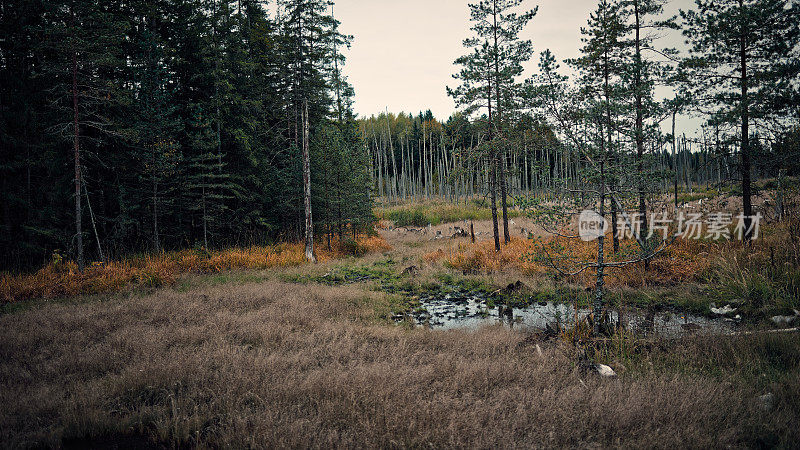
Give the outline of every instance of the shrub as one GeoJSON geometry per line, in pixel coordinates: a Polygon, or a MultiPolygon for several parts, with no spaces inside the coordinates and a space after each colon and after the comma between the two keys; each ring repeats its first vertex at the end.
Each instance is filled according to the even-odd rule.
{"type": "Polygon", "coordinates": [[[356,241],[352,239],[347,239],[341,242],[341,248],[346,254],[359,257],[367,253],[366,247],[356,241]]]}

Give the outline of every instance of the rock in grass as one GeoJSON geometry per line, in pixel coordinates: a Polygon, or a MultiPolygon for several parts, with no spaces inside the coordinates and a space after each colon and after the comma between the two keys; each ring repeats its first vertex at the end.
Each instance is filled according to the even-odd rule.
{"type": "Polygon", "coordinates": [[[610,366],[602,364],[596,363],[593,366],[593,367],[601,377],[608,378],[616,377],[617,376],[614,370],[610,366]]]}
{"type": "Polygon", "coordinates": [[[725,315],[736,311],[737,309],[728,304],[720,308],[716,308],[715,304],[711,304],[711,305],[710,309],[712,313],[719,315],[725,315]]]}
{"type": "Polygon", "coordinates": [[[771,317],[771,321],[777,325],[790,325],[796,320],[797,316],[785,316],[777,315],[771,317]]]}
{"type": "Polygon", "coordinates": [[[417,266],[413,265],[408,267],[407,267],[403,270],[402,275],[416,275],[419,270],[417,266]]]}
{"type": "Polygon", "coordinates": [[[759,401],[761,409],[765,411],[768,411],[772,409],[774,405],[775,397],[772,392],[759,396],[759,401]]]}

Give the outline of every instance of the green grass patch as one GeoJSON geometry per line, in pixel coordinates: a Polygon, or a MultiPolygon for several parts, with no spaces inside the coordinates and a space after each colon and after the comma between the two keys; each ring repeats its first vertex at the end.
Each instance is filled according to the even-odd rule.
{"type": "Polygon", "coordinates": [[[692,202],[714,198],[718,196],[719,192],[715,190],[711,189],[712,190],[698,190],[691,192],[679,192],[678,197],[678,203],[681,204],[691,203],[692,202]]]}
{"type": "Polygon", "coordinates": [[[613,307],[618,307],[620,304],[640,308],[674,309],[698,315],[710,316],[710,303],[736,303],[712,286],[695,284],[684,284],[676,287],[656,288],[628,288],[610,291],[607,295],[608,304],[613,307]]]}
{"type": "MultiPolygon", "coordinates": [[[[444,223],[449,223],[467,220],[488,220],[492,218],[491,209],[482,201],[474,200],[464,204],[458,204],[439,202],[427,202],[375,208],[375,213],[378,218],[394,221],[395,226],[410,226],[423,227],[429,224],[434,226],[444,223]]],[[[520,217],[523,212],[513,209],[513,203],[508,211],[509,217],[520,217]]]]}
{"type": "Polygon", "coordinates": [[[787,262],[782,264],[772,263],[757,255],[753,256],[741,251],[733,257],[729,257],[719,260],[705,275],[706,281],[713,286],[719,296],[741,304],[752,314],[766,316],[791,313],[793,309],[800,309],[800,267],[787,262]]]}

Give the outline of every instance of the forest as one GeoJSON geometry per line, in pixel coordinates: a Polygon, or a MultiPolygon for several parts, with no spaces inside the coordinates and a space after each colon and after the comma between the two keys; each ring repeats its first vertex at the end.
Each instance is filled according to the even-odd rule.
{"type": "Polygon", "coordinates": [[[36,269],[58,252],[77,262],[110,260],[135,253],[196,247],[217,248],[298,239],[304,235],[303,154],[308,154],[317,227],[341,232],[345,227],[361,233],[371,222],[369,176],[351,103],[353,90],[337,67],[345,63],[339,50],[352,38],[341,34],[326,2],[282,1],[275,16],[268,15],[264,4],[253,1],[55,1],[4,2],[2,18],[2,197],[2,269],[36,269]]]}
{"type": "Polygon", "coordinates": [[[387,2],[384,14],[358,0],[0,0],[0,405],[0,448],[411,447],[795,447],[800,438],[800,4],[797,0],[595,0],[578,7],[548,0],[448,1],[453,17],[435,17],[443,4],[407,0],[406,15],[387,2]],[[415,66],[436,74],[426,43],[445,41],[459,45],[460,56],[432,55],[449,70],[427,103],[401,108],[396,99],[426,86],[415,66]],[[575,42],[553,41],[552,18],[579,21],[575,42]],[[403,67],[401,85],[385,83],[395,68],[403,67]],[[409,22],[407,34],[396,35],[391,22],[409,22]],[[377,86],[382,95],[378,100],[361,93],[377,86]],[[437,27],[415,35],[432,17],[437,27]],[[363,104],[388,106],[365,112],[363,104]]]}
{"type": "MultiPolygon", "coordinates": [[[[305,232],[303,167],[304,107],[308,103],[310,195],[318,233],[370,230],[372,198],[394,201],[437,198],[453,202],[488,195],[497,177],[503,204],[511,197],[551,195],[580,181],[587,164],[581,146],[592,146],[621,157],[614,170],[652,176],[647,195],[700,185],[707,188],[740,179],[744,163],[756,179],[796,175],[797,130],[785,122],[796,116],[796,50],[789,44],[798,38],[791,22],[755,38],[766,50],[754,52],[745,63],[753,67],[747,162],[739,156],[742,115],[730,77],[706,78],[707,72],[736,73],[741,62],[733,50],[713,62],[703,58],[720,52],[704,40],[703,27],[715,26],[698,16],[685,17],[695,51],[685,60],[653,45],[652,29],[677,29],[677,17],[662,23],[658,1],[634,11],[609,2],[599,4],[583,34],[582,57],[568,62],[578,78],[568,82],[543,52],[538,76],[521,81],[522,65],[534,57],[531,45],[517,34],[534,15],[502,16],[503,38],[493,42],[490,27],[473,39],[456,75],[463,83],[450,92],[465,109],[446,119],[436,119],[429,111],[356,118],[352,108],[353,89],[341,72],[345,62],[341,51],[353,39],[338,32],[338,23],[325,2],[279,2],[273,17],[259,1],[175,1],[107,2],[98,8],[93,2],[27,2],[3,7],[3,172],[2,249],[4,270],[36,269],[57,254],[78,261],[103,261],[136,253],[196,247],[219,248],[303,239],[305,232]],[[710,117],[699,138],[658,125],[686,111],[703,111],[710,117]],[[655,98],[656,85],[674,87],[676,96],[663,102],[655,98]],[[703,89],[716,92],[712,99],[698,96],[703,89]],[[565,117],[565,109],[582,112],[565,117]],[[764,68],[764,61],[782,62],[764,68]]],[[[771,2],[772,14],[782,13],[782,2],[771,2]]],[[[715,20],[736,20],[723,10],[715,20]]]]}

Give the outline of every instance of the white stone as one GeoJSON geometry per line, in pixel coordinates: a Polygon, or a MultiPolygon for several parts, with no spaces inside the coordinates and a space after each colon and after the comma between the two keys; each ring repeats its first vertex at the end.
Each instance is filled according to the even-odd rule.
{"type": "Polygon", "coordinates": [[[613,369],[609,366],[602,364],[595,364],[594,367],[597,372],[603,377],[614,377],[617,375],[616,374],[613,369]]]}
{"type": "Polygon", "coordinates": [[[772,409],[774,404],[775,397],[773,393],[768,393],[763,395],[759,396],[760,405],[763,410],[768,411],[772,409]]]}
{"type": "Polygon", "coordinates": [[[723,307],[719,308],[716,308],[713,304],[710,308],[711,312],[718,315],[725,315],[736,311],[737,309],[728,304],[723,307]]]}
{"type": "Polygon", "coordinates": [[[772,322],[776,324],[777,325],[788,325],[792,323],[798,317],[796,316],[783,316],[778,315],[771,317],[772,322]]]}

